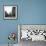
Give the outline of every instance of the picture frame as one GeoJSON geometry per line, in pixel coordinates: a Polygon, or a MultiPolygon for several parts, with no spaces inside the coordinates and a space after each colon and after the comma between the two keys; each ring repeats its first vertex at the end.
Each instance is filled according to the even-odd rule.
{"type": "Polygon", "coordinates": [[[27,40],[26,41],[28,40],[35,41],[46,41],[46,24],[20,24],[18,25],[19,35],[19,41],[23,40],[27,40]],[[24,37],[27,36],[26,38],[24,37]],[[28,29],[28,33],[27,31],[28,29]],[[25,31],[26,31],[26,32],[25,33],[25,31]],[[39,35],[39,36],[38,37],[38,35],[39,35]]]}
{"type": "Polygon", "coordinates": [[[3,10],[4,8],[4,17],[3,15],[4,19],[9,19],[7,20],[12,19],[17,19],[17,6],[15,5],[4,5],[3,10]]]}

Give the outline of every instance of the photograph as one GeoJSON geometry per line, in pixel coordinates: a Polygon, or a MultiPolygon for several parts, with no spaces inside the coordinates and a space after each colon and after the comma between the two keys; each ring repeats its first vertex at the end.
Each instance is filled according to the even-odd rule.
{"type": "MultiPolygon", "coordinates": [[[[37,46],[38,43],[38,46],[40,45],[42,46],[44,44],[42,43],[46,43],[46,25],[41,25],[37,24],[39,25],[35,24],[37,25],[33,24],[19,24],[18,27],[18,33],[21,35],[18,35],[19,40],[20,44],[20,46],[33,46],[31,45],[35,46],[33,45],[37,46]],[[42,45],[41,45],[41,44],[42,44],[42,45]]],[[[45,46],[46,46],[46,45],[45,45],[45,46]]]]}
{"type": "Polygon", "coordinates": [[[20,42],[21,40],[25,40],[38,41],[46,41],[46,25],[28,25],[24,24],[26,25],[20,25],[20,42]]]}
{"type": "Polygon", "coordinates": [[[13,6],[9,5],[10,6],[4,6],[4,19],[17,19],[17,6],[13,6]]]}

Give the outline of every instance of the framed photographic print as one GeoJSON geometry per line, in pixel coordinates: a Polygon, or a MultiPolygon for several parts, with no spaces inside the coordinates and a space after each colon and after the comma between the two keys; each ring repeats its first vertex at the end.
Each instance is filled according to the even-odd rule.
{"type": "Polygon", "coordinates": [[[18,25],[18,33],[20,33],[20,36],[19,34],[20,37],[17,37],[21,40],[20,41],[25,40],[28,41],[26,40],[37,41],[46,41],[46,25],[41,25],[37,24],[39,25],[35,24],[37,25],[31,24],[33,25],[29,24],[22,24],[18,25]]]}
{"type": "Polygon", "coordinates": [[[15,4],[14,6],[10,5],[5,5],[4,8],[4,19],[17,19],[17,6],[15,4]]]}

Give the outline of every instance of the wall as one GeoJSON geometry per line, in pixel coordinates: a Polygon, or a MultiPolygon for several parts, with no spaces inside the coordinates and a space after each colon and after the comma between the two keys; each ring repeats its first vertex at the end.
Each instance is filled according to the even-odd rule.
{"type": "MultiPolygon", "coordinates": [[[[9,0],[0,0],[0,44],[7,44],[8,42],[7,35],[8,37],[9,32],[18,32],[17,27],[18,24],[46,24],[46,0],[11,0],[13,1],[9,0]],[[4,20],[3,17],[3,5],[17,5],[18,7],[18,19],[14,20],[4,20]]],[[[17,41],[16,40],[16,42],[17,42],[17,41]]]]}

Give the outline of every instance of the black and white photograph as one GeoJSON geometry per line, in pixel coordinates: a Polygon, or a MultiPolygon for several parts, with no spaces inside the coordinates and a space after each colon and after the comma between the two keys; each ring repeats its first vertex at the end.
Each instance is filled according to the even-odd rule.
{"type": "Polygon", "coordinates": [[[19,35],[18,36],[20,44],[20,46],[33,46],[31,45],[35,46],[33,45],[37,46],[37,43],[39,45],[43,45],[43,43],[46,43],[46,25],[37,25],[25,24],[19,24],[18,27],[18,31],[19,35]]]}
{"type": "Polygon", "coordinates": [[[4,6],[4,19],[17,19],[17,6],[14,6],[10,5],[8,6],[4,6]]]}
{"type": "Polygon", "coordinates": [[[22,39],[26,40],[37,41],[46,41],[46,25],[21,25],[20,28],[20,37],[21,41],[22,39]]]}

